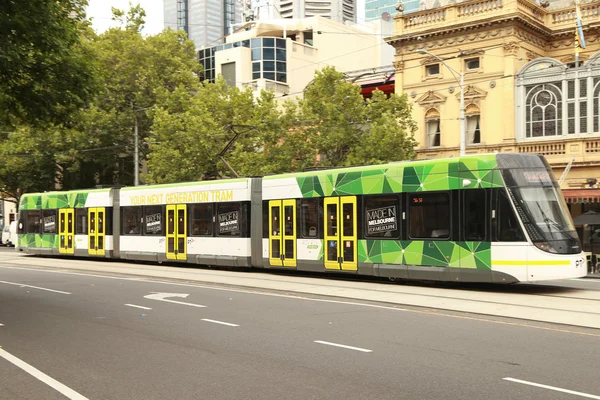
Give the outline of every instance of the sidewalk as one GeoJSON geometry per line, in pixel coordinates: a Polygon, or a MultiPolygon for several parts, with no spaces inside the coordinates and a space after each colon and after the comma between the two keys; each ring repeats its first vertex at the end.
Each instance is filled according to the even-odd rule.
{"type": "MultiPolygon", "coordinates": [[[[600,292],[577,290],[562,290],[554,294],[533,285],[526,284],[516,290],[514,285],[509,292],[501,288],[477,291],[473,290],[461,290],[445,287],[431,287],[404,285],[394,285],[375,282],[350,281],[308,277],[297,275],[284,275],[258,271],[246,272],[141,264],[130,262],[44,258],[14,253],[0,253],[0,267],[41,267],[58,271],[113,274],[134,276],[142,280],[180,280],[190,284],[194,283],[224,286],[235,286],[234,290],[259,289],[282,291],[287,294],[328,296],[409,306],[423,307],[562,324],[594,328],[600,328],[600,311],[598,307],[600,292]]],[[[177,290],[174,286],[171,290],[177,290]]]]}

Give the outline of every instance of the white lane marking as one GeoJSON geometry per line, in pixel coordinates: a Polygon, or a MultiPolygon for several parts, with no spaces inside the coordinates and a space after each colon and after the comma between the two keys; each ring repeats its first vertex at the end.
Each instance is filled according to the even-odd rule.
{"type": "Polygon", "coordinates": [[[583,281],[587,282],[600,283],[600,279],[596,278],[575,278],[570,280],[579,281],[583,281]]]}
{"type": "Polygon", "coordinates": [[[126,306],[137,308],[143,309],[146,310],[152,310],[152,308],[142,306],[131,304],[123,304],[126,306]]]}
{"type": "Polygon", "coordinates": [[[218,324],[235,327],[237,327],[240,325],[225,322],[209,319],[202,319],[202,321],[210,322],[213,323],[218,324]]]}
{"type": "Polygon", "coordinates": [[[508,377],[502,379],[505,380],[523,384],[542,388],[556,391],[575,395],[592,399],[596,399],[600,400],[600,396],[593,395],[581,392],[574,391],[566,389],[545,385],[527,381],[517,379],[508,377]]]}
{"type": "Polygon", "coordinates": [[[75,400],[88,400],[87,398],[78,393],[47,375],[11,354],[0,348],[0,356],[46,384],[65,396],[70,399],[75,400]]]}
{"type": "MultiPolygon", "coordinates": [[[[532,325],[521,323],[515,323],[475,317],[462,316],[440,312],[431,313],[431,311],[413,310],[395,307],[347,301],[318,299],[297,295],[287,295],[275,293],[266,293],[258,291],[235,289],[215,287],[206,285],[206,282],[198,281],[198,284],[187,284],[154,280],[150,279],[118,277],[102,275],[55,270],[49,270],[33,268],[6,266],[0,264],[0,268],[34,271],[51,273],[72,275],[129,281],[144,283],[156,283],[166,285],[180,286],[238,293],[251,294],[255,295],[286,298],[326,303],[350,305],[379,309],[408,312],[420,314],[436,315],[442,317],[454,318],[498,324],[542,330],[588,336],[600,337],[600,335],[593,333],[573,331],[532,325]]],[[[592,279],[586,279],[585,281],[594,280],[592,279]]]]}
{"type": "Polygon", "coordinates": [[[0,323],[0,326],[4,326],[4,325],[0,323]]]}
{"type": "Polygon", "coordinates": [[[34,286],[19,283],[3,281],[0,281],[0,283],[1,283],[18,286],[23,287],[27,287],[57,293],[69,295],[72,293],[62,291],[34,286]]]}
{"type": "Polygon", "coordinates": [[[313,341],[316,343],[333,346],[363,352],[372,352],[372,350],[368,349],[339,344],[330,342],[317,340],[318,341],[313,341]]]}
{"type": "Polygon", "coordinates": [[[207,306],[196,304],[190,303],[171,300],[166,300],[167,297],[177,297],[186,298],[190,294],[178,293],[167,293],[151,292],[152,294],[144,296],[144,298],[161,301],[178,304],[202,308],[207,306]]]}
{"type": "Polygon", "coordinates": [[[201,281],[197,284],[185,284],[172,282],[168,282],[149,279],[117,277],[93,274],[70,272],[66,271],[48,270],[36,269],[32,268],[16,267],[0,266],[0,268],[15,269],[31,271],[37,271],[51,273],[92,277],[130,281],[145,283],[155,283],[169,285],[207,289],[221,291],[250,294],[275,297],[280,297],[328,303],[351,305],[397,311],[413,311],[397,307],[384,306],[371,304],[334,300],[321,299],[317,299],[296,295],[288,295],[272,293],[264,293],[257,291],[223,288],[203,285],[201,281]]]}

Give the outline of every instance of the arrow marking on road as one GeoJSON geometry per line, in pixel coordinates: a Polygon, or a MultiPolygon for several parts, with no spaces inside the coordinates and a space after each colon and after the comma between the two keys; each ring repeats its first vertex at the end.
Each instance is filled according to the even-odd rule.
{"type": "Polygon", "coordinates": [[[180,293],[169,293],[151,292],[152,294],[144,296],[144,298],[161,301],[178,304],[202,308],[207,306],[202,305],[184,302],[172,300],[168,300],[165,298],[176,297],[182,298],[186,298],[190,294],[180,293]]]}

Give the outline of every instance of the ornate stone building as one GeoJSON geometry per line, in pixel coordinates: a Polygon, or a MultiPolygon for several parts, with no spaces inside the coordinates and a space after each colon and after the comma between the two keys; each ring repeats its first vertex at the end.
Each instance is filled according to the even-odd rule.
{"type": "Polygon", "coordinates": [[[575,62],[575,6],[553,4],[543,1],[539,4],[526,0],[472,0],[407,14],[395,14],[395,34],[387,40],[395,49],[395,93],[407,93],[414,103],[413,115],[418,124],[418,158],[432,158],[459,155],[460,75],[464,76],[464,88],[466,136],[466,154],[493,152],[516,152],[539,153],[545,155],[558,178],[570,162],[571,168],[562,184],[567,199],[575,203],[594,196],[600,202],[600,190],[582,192],[568,189],[587,188],[594,178],[600,183],[600,117],[599,112],[600,74],[600,0],[580,5],[586,46],[579,55],[579,66],[575,62]]]}

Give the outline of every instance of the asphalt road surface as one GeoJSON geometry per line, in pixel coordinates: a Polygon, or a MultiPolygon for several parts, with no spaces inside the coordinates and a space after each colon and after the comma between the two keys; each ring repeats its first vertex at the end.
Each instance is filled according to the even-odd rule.
{"type": "Polygon", "coordinates": [[[262,291],[117,277],[19,268],[0,268],[0,399],[418,399],[600,399],[600,330],[427,309],[262,291]]]}

